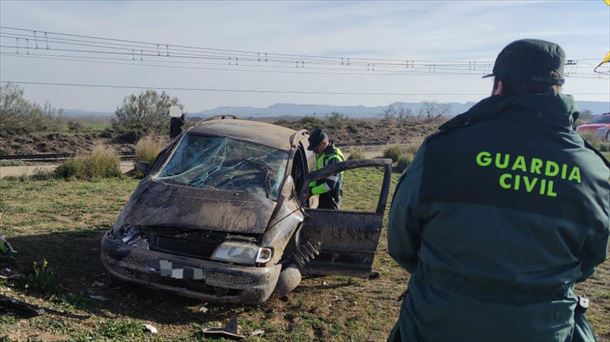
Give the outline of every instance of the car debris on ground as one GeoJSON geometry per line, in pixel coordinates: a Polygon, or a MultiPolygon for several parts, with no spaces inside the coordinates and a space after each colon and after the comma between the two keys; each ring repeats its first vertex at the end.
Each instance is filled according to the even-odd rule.
{"type": "Polygon", "coordinates": [[[154,326],[150,324],[144,324],[144,326],[145,330],[153,334],[157,334],[158,333],[158,329],[154,326]]]}
{"type": "Polygon", "coordinates": [[[13,315],[22,318],[32,318],[47,313],[69,318],[82,319],[86,319],[91,316],[74,314],[49,308],[37,306],[15,299],[0,295],[0,315],[13,315]]]}
{"type": "Polygon", "coordinates": [[[245,336],[238,334],[238,329],[237,316],[233,316],[227,323],[224,328],[207,328],[203,329],[204,336],[209,337],[222,337],[236,340],[240,340],[245,338],[245,336]]]}
{"type": "Polygon", "coordinates": [[[22,277],[22,274],[16,272],[12,269],[7,267],[0,269],[0,279],[11,280],[18,279],[22,277]]]}
{"type": "Polygon", "coordinates": [[[17,252],[11,245],[8,241],[5,236],[0,236],[0,253],[10,256],[15,255],[17,252]]]}
{"type": "Polygon", "coordinates": [[[101,295],[95,295],[89,294],[88,297],[95,300],[102,301],[107,301],[109,300],[105,297],[101,295]]]}

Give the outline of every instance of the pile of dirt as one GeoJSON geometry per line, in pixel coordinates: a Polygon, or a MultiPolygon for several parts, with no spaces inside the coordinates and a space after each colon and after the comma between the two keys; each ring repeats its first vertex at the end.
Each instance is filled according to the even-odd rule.
{"type": "Polygon", "coordinates": [[[298,120],[278,120],[273,123],[297,130],[304,129],[310,130],[315,127],[325,128],[336,144],[345,145],[388,144],[406,144],[420,141],[427,136],[437,131],[438,128],[445,120],[429,121],[412,121],[400,122],[396,120],[363,120],[347,119],[337,122],[331,122],[324,120],[309,117],[298,120]]]}
{"type": "MultiPolygon", "coordinates": [[[[372,144],[406,144],[420,141],[426,136],[436,131],[442,121],[412,121],[400,122],[396,120],[362,120],[345,118],[341,120],[331,120],[312,117],[307,117],[300,119],[288,120],[284,119],[274,121],[275,124],[297,130],[321,127],[326,129],[336,144],[354,146],[372,144]]],[[[0,134],[0,155],[34,154],[51,153],[73,153],[77,154],[90,152],[97,144],[111,145],[117,152],[128,154],[134,153],[134,144],[119,142],[118,134],[106,132],[39,132],[24,134],[0,134]]]]}
{"type": "Polygon", "coordinates": [[[36,154],[51,153],[75,153],[77,154],[90,152],[96,145],[101,144],[110,145],[120,153],[134,153],[134,145],[126,144],[119,144],[115,143],[112,135],[100,132],[35,132],[24,134],[4,134],[0,135],[0,155],[36,154]]]}

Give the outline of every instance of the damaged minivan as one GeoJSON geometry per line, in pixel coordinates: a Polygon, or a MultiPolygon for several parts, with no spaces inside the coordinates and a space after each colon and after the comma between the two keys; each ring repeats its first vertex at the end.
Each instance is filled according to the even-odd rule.
{"type": "Polygon", "coordinates": [[[102,236],[101,260],[111,278],[136,283],[212,302],[235,303],[262,303],[273,294],[283,296],[298,286],[302,275],[342,275],[369,277],[372,273],[372,265],[380,235],[391,175],[391,161],[386,159],[352,160],[334,164],[320,170],[315,170],[315,155],[308,150],[307,130],[297,131],[264,122],[241,120],[230,115],[205,119],[172,140],[159,154],[153,163],[138,162],[137,167],[145,176],[123,209],[113,227],[102,236]],[[333,174],[364,167],[382,168],[384,174],[374,212],[316,210],[316,199],[309,197],[308,184],[333,174]]]}

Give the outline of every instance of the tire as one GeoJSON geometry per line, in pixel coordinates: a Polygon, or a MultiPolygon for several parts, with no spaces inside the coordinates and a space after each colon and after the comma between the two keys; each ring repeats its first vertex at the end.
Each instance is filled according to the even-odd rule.
{"type": "Polygon", "coordinates": [[[282,270],[279,277],[277,284],[275,288],[274,293],[278,298],[282,298],[295,289],[300,283],[302,278],[300,270],[296,266],[291,264],[282,270]]]}

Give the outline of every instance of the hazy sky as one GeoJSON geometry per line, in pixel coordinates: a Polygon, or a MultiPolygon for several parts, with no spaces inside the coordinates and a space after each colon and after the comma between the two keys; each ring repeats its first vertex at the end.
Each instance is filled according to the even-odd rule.
{"type": "MultiPolygon", "coordinates": [[[[587,59],[591,66],[578,65],[589,73],[610,49],[610,9],[603,0],[553,1],[415,1],[393,2],[206,2],[114,1],[22,2],[2,0],[0,4],[0,26],[140,41],[217,48],[310,55],[428,60],[494,60],[497,54],[507,43],[519,38],[540,38],[560,43],[570,59],[587,59]]],[[[492,80],[475,75],[449,75],[443,74],[387,76],[374,73],[354,75],[273,73],[158,68],[134,65],[122,65],[38,59],[0,55],[0,80],[152,86],[162,87],[285,90],[297,91],[470,94],[466,95],[386,95],[382,96],[350,95],[198,92],[192,91],[167,91],[174,96],[178,96],[188,111],[193,112],[218,106],[266,106],[277,103],[356,105],[384,105],[395,101],[414,102],[424,100],[447,102],[477,101],[489,94],[492,80]]],[[[126,95],[140,90],[26,85],[26,97],[39,102],[50,101],[52,105],[62,108],[113,111],[126,95]]],[[[589,79],[568,78],[565,93],[574,93],[578,100],[610,101],[610,77],[589,79]]]]}

